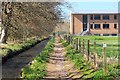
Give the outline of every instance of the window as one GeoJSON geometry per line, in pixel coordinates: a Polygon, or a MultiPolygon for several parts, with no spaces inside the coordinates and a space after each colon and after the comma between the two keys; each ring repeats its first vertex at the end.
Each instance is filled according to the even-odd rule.
{"type": "Polygon", "coordinates": [[[93,24],[90,24],[90,29],[93,29],[93,24]]]}
{"type": "Polygon", "coordinates": [[[118,18],[118,24],[120,24],[120,18],[118,18]]]}
{"type": "Polygon", "coordinates": [[[94,28],[96,29],[100,29],[100,24],[95,24],[94,28]]]}
{"type": "Polygon", "coordinates": [[[87,29],[87,17],[88,19],[87,15],[83,15],[83,31],[86,31],[87,29]]]}
{"type": "Polygon", "coordinates": [[[83,24],[83,31],[86,31],[87,29],[87,24],[83,24]]]}
{"type": "Polygon", "coordinates": [[[103,24],[103,29],[109,29],[109,24],[103,24]]]}
{"type": "Polygon", "coordinates": [[[93,20],[93,15],[90,15],[90,19],[93,20]]]}
{"type": "Polygon", "coordinates": [[[116,20],[117,19],[117,15],[114,15],[114,19],[116,20]]]}
{"type": "Polygon", "coordinates": [[[94,15],[94,19],[96,20],[100,20],[100,15],[94,15]]]}
{"type": "Polygon", "coordinates": [[[114,24],[114,28],[117,29],[117,24],[114,24]]]}
{"type": "Polygon", "coordinates": [[[96,36],[100,36],[100,34],[93,34],[96,36]]]}
{"type": "Polygon", "coordinates": [[[109,15],[103,15],[103,20],[109,20],[109,15]]]}
{"type": "Polygon", "coordinates": [[[103,36],[109,36],[109,34],[103,34],[103,36]]]}
{"type": "Polygon", "coordinates": [[[117,34],[112,34],[112,36],[117,36],[117,34]]]}
{"type": "Polygon", "coordinates": [[[83,22],[85,22],[86,24],[87,20],[87,15],[83,15],[83,22]]]}

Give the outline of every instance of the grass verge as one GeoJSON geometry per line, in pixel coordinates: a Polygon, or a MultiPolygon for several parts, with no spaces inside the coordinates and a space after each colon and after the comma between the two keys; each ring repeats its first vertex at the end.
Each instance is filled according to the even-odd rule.
{"type": "Polygon", "coordinates": [[[3,64],[10,58],[26,50],[27,50],[37,44],[43,40],[47,40],[48,38],[40,40],[32,40],[34,39],[26,41],[22,43],[12,44],[7,44],[0,48],[0,55],[2,58],[2,62],[3,64]]]}
{"type": "Polygon", "coordinates": [[[53,46],[54,48],[53,44],[54,40],[53,37],[48,43],[46,46],[39,55],[35,58],[34,59],[32,62],[32,64],[27,66],[28,67],[23,68],[22,71],[22,76],[21,77],[27,80],[33,80],[34,78],[34,80],[43,78],[43,77],[47,75],[45,74],[47,74],[45,70],[46,68],[46,63],[47,63],[49,58],[49,54],[53,51],[53,46]]]}
{"type": "Polygon", "coordinates": [[[0,55],[3,57],[7,55],[11,52],[14,52],[22,50],[22,49],[30,47],[31,45],[35,45],[38,41],[34,40],[28,40],[30,41],[26,41],[22,43],[14,44],[9,44],[5,45],[1,50],[0,48],[0,53],[1,51],[0,55]]]}

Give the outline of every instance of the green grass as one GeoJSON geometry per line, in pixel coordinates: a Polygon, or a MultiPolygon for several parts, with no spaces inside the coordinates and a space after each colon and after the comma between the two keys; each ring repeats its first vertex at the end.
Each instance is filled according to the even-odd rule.
{"type": "Polygon", "coordinates": [[[2,57],[7,56],[10,52],[14,52],[22,50],[22,49],[31,47],[31,45],[34,45],[38,42],[35,40],[29,40],[22,43],[12,44],[6,44],[3,49],[0,49],[0,54],[2,57]]]}
{"type": "Polygon", "coordinates": [[[0,49],[0,56],[4,57],[5,56],[11,52],[12,52],[12,50],[7,48],[3,49],[0,49]]]}
{"type": "Polygon", "coordinates": [[[94,51],[94,45],[93,47],[95,41],[96,43],[96,50],[99,57],[102,57],[103,53],[103,43],[107,44],[106,53],[108,58],[109,57],[113,57],[118,58],[118,54],[119,56],[118,51],[118,37],[113,36],[115,37],[109,36],[75,36],[72,38],[80,38],[82,42],[83,38],[85,42],[85,48],[87,51],[87,41],[90,40],[90,52],[93,53],[94,51]]]}
{"type": "Polygon", "coordinates": [[[27,80],[37,80],[43,78],[45,75],[46,77],[46,73],[47,74],[45,70],[46,68],[46,63],[47,63],[49,58],[49,54],[53,51],[53,46],[54,48],[53,44],[54,40],[53,37],[48,43],[44,49],[45,50],[41,50],[43,51],[35,58],[34,59],[32,62],[32,64],[27,66],[28,67],[23,68],[22,71],[22,78],[26,79],[27,80]]]}
{"type": "Polygon", "coordinates": [[[114,45],[112,44],[117,45],[118,43],[118,37],[116,36],[112,37],[114,36],[75,36],[75,38],[79,38],[88,40],[88,39],[92,42],[96,41],[96,43],[100,44],[104,44],[103,43],[114,45]]]}

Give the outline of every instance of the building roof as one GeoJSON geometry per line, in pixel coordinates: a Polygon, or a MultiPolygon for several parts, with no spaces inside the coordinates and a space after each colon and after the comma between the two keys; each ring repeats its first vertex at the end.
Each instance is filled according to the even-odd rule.
{"type": "MultiPolygon", "coordinates": [[[[70,13],[74,15],[79,15],[79,14],[118,14],[118,13],[70,13]]],[[[119,14],[120,14],[120,13],[119,14]]]]}
{"type": "Polygon", "coordinates": [[[103,12],[105,13],[101,12],[97,13],[98,12],[93,12],[89,13],[70,13],[74,15],[85,14],[120,14],[120,13],[116,13],[118,12],[114,13],[110,12],[111,13],[103,12]]]}

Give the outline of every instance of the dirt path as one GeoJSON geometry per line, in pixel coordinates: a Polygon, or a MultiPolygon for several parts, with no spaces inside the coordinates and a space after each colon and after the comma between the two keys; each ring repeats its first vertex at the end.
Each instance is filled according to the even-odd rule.
{"type": "MultiPolygon", "coordinates": [[[[28,63],[32,61],[34,57],[38,55],[42,50],[45,46],[47,44],[48,40],[45,40],[41,42],[35,46],[28,50],[24,52],[23,52],[20,54],[10,59],[2,65],[2,78],[15,78],[19,78],[20,76],[21,69],[27,65],[28,65],[28,63]]],[[[10,79],[12,80],[14,79],[10,79]]]]}
{"type": "Polygon", "coordinates": [[[58,41],[61,40],[57,37],[56,39],[55,37],[55,44],[54,42],[55,47],[53,53],[51,53],[49,61],[49,63],[47,63],[47,71],[46,69],[47,73],[47,76],[44,78],[50,78],[54,79],[59,78],[73,78],[71,79],[75,78],[79,78],[80,77],[79,72],[80,71],[74,68],[74,64],[68,60],[69,59],[65,57],[66,53],[64,48],[63,45],[58,41]]]}

